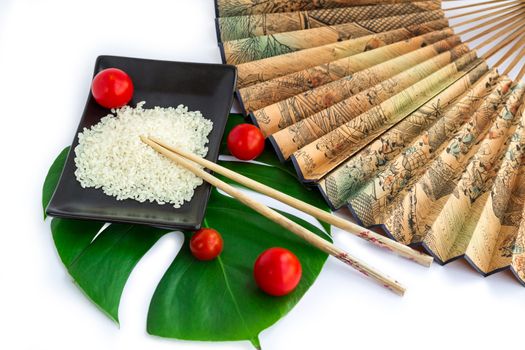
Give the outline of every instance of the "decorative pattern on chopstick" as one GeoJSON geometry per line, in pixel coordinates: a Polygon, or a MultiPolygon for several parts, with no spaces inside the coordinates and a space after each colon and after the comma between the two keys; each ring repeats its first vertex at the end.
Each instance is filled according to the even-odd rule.
{"type": "Polygon", "coordinates": [[[275,147],[278,147],[279,151],[283,158],[287,159],[295,152],[334,130],[358,116],[413,85],[455,61],[458,67],[465,67],[477,58],[475,51],[471,53],[466,45],[461,45],[451,50],[443,53],[385,80],[381,79],[378,84],[362,91],[357,94],[332,105],[270,136],[275,147]]]}
{"type": "Polygon", "coordinates": [[[385,17],[348,23],[332,26],[327,26],[305,30],[299,30],[288,32],[259,36],[224,42],[222,48],[226,64],[239,64],[280,55],[305,49],[357,38],[375,33],[401,28],[417,24],[425,23],[443,18],[443,11],[438,11],[429,11],[399,16],[385,17]]]}
{"type": "MultiPolygon", "coordinates": [[[[395,94],[392,90],[395,84],[386,81],[401,73],[419,69],[419,64],[428,61],[431,65],[434,60],[440,60],[437,56],[443,53],[448,55],[441,57],[441,61],[447,58],[446,63],[450,63],[468,51],[466,45],[459,45],[461,41],[458,36],[453,36],[430,45],[424,44],[423,47],[366,69],[355,72],[341,79],[334,81],[268,106],[253,112],[253,116],[264,135],[268,136],[293,125],[300,121],[337,103],[366,91],[376,85],[380,91],[373,94],[367,93],[367,97],[377,101],[379,94],[395,94]]],[[[377,50],[390,49],[396,43],[377,50]]],[[[358,54],[352,58],[359,60],[358,54]]],[[[289,142],[296,142],[293,138],[289,142]]]]}
{"type": "Polygon", "coordinates": [[[397,294],[402,296],[406,289],[397,281],[378,271],[364,262],[354,257],[350,254],[342,250],[330,242],[325,240],[281,214],[259,202],[239,190],[210,174],[199,167],[193,162],[163,147],[146,137],[141,137],[142,141],[147,144],[160,153],[217,188],[220,189],[267,218],[275,222],[317,248],[343,262],[397,294]]]}
{"type": "MultiPolygon", "coordinates": [[[[429,27],[427,23],[408,28],[410,34],[405,35],[408,40],[400,41],[371,50],[296,72],[237,90],[246,111],[255,111],[269,105],[304,92],[316,88],[333,81],[349,76],[354,73],[397,57],[425,46],[431,45],[454,34],[451,29],[433,30],[438,26],[442,28],[448,26],[445,20],[429,27]]],[[[263,114],[259,119],[263,125],[266,119],[263,114]]]]}
{"type": "Polygon", "coordinates": [[[353,119],[315,141],[302,148],[293,154],[292,160],[297,171],[304,181],[317,181],[376,137],[415,111],[436,95],[448,87],[457,80],[465,77],[465,74],[471,70],[473,66],[469,60],[464,60],[460,58],[454,63],[450,64],[401,92],[353,119]]]}
{"type": "Polygon", "coordinates": [[[319,187],[333,208],[341,208],[371,178],[386,168],[388,163],[392,160],[413,141],[418,145],[423,142],[435,147],[452,136],[454,131],[467,121],[470,116],[476,111],[490,93],[498,81],[499,76],[496,70],[492,70],[480,79],[454,103],[444,108],[456,95],[446,90],[439,100],[439,104],[434,105],[428,104],[411,115],[340,166],[319,182],[319,187]]]}
{"type": "Polygon", "coordinates": [[[409,2],[413,0],[326,0],[322,1],[302,0],[216,0],[217,15],[221,17],[256,14],[273,13],[299,11],[328,8],[334,8],[350,6],[372,5],[388,3],[398,3],[409,2]]]}
{"type": "Polygon", "coordinates": [[[295,12],[275,13],[243,16],[225,17],[219,17],[217,20],[217,26],[221,42],[229,41],[252,37],[321,27],[347,23],[384,17],[395,16],[406,14],[440,10],[439,1],[423,1],[419,2],[415,2],[395,4],[386,4],[375,6],[365,6],[329,9],[295,12]]]}

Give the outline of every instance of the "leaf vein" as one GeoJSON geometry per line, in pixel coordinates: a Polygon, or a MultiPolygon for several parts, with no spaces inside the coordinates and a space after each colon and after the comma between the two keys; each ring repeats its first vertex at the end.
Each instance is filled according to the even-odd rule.
{"type": "MultiPolygon", "coordinates": [[[[101,235],[98,235],[89,245],[85,247],[82,251],[70,264],[68,268],[70,270],[73,268],[83,255],[85,255],[90,248],[98,238],[101,235]]],[[[120,237],[107,249],[110,250],[118,244],[124,237],[127,234],[133,229],[133,226],[129,226],[125,231],[121,233],[120,237]]],[[[108,228],[99,234],[103,234],[109,227],[108,228]]]]}
{"type": "Polygon", "coordinates": [[[243,325],[251,336],[251,331],[246,322],[235,297],[231,288],[226,272],[224,265],[220,256],[218,257],[217,257],[219,264],[220,267],[223,274],[226,286],[226,288],[232,300],[236,310],[241,320],[243,325]]]}

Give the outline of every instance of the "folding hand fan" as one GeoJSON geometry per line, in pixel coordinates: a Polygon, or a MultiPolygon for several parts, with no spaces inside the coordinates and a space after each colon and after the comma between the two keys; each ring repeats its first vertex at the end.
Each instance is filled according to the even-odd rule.
{"type": "Polygon", "coordinates": [[[519,83],[525,74],[525,0],[470,1],[350,0],[216,0],[218,40],[224,62],[237,65],[239,75],[237,95],[244,113],[250,116],[270,142],[281,160],[293,162],[299,181],[318,187],[332,208],[348,207],[358,222],[367,227],[381,226],[386,234],[407,245],[420,245],[443,264],[463,256],[478,272],[487,275],[509,268],[525,286],[525,86],[519,83]]]}

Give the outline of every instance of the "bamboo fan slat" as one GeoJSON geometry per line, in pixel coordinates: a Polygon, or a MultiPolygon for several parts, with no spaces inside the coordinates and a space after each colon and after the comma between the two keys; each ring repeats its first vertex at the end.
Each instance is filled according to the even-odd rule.
{"type": "MultiPolygon", "coordinates": [[[[489,12],[489,13],[483,15],[483,18],[491,18],[500,13],[507,10],[515,8],[522,5],[522,0],[518,0],[516,1],[503,1],[503,3],[490,7],[484,7],[475,9],[470,11],[466,11],[458,14],[447,16],[447,18],[451,20],[477,14],[489,12]],[[496,9],[498,11],[490,12],[491,11],[496,9]]],[[[455,9],[467,8],[467,7],[460,7],[456,8],[448,8],[448,12],[455,9]]],[[[469,5],[469,7],[480,7],[476,4],[472,4],[472,6],[469,5]]],[[[489,4],[489,2],[484,2],[484,4],[489,4]]]]}
{"type": "Polygon", "coordinates": [[[519,82],[525,75],[525,0],[449,1],[414,1],[338,0],[316,1],[290,0],[216,0],[218,40],[223,61],[238,66],[237,96],[243,113],[257,124],[282,162],[292,162],[297,172],[298,180],[317,187],[333,210],[348,207],[358,223],[367,227],[380,226],[388,236],[404,244],[420,246],[443,264],[463,256],[480,274],[487,275],[509,268],[525,286],[525,86],[519,82]]]}
{"type": "Polygon", "coordinates": [[[456,28],[471,24],[478,21],[485,20],[479,24],[469,27],[462,32],[458,33],[458,35],[462,35],[472,31],[478,29],[482,28],[486,26],[508,18],[517,14],[521,14],[524,10],[525,4],[520,1],[518,5],[517,5],[494,12],[489,13],[484,15],[473,18],[468,19],[462,22],[456,23],[455,26],[456,28]]]}

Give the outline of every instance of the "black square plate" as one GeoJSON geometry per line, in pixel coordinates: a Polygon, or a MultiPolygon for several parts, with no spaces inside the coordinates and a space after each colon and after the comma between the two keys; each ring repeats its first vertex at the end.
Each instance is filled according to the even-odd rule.
{"type": "MultiPolygon", "coordinates": [[[[94,75],[105,68],[120,68],[129,74],[134,84],[134,95],[130,105],[134,107],[139,101],[146,101],[145,108],[176,106],[183,104],[193,111],[197,110],[213,122],[213,129],[209,136],[207,160],[217,162],[220,144],[232,103],[236,80],[236,67],[227,65],[173,62],[110,56],[99,56],[96,62],[94,75]]],[[[78,143],[78,134],[83,128],[93,126],[110,111],[98,105],[90,93],[85,108],[56,190],[47,208],[48,215],[57,217],[143,224],[172,229],[198,229],[203,219],[211,190],[210,185],[206,183],[196,188],[192,200],[177,209],[168,204],[142,203],[132,200],[119,201],[104,194],[100,189],[82,188],[75,178],[74,149],[78,143]]]]}

